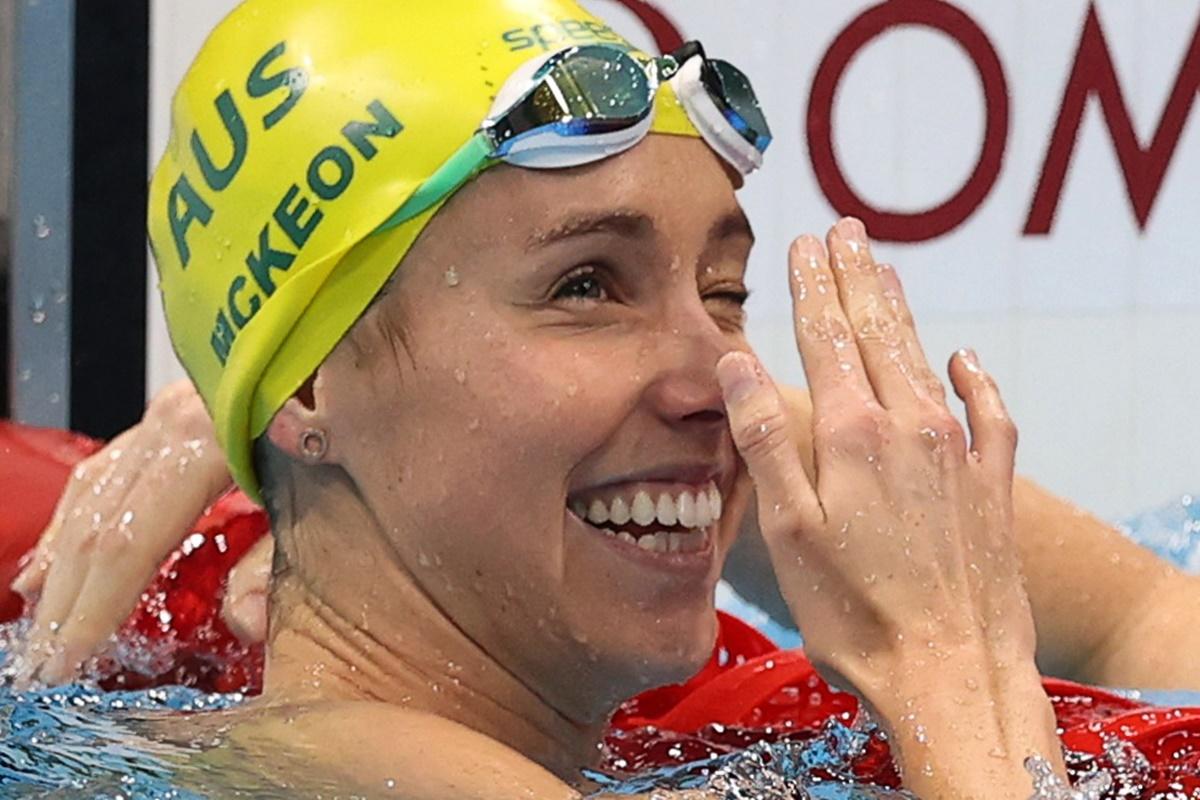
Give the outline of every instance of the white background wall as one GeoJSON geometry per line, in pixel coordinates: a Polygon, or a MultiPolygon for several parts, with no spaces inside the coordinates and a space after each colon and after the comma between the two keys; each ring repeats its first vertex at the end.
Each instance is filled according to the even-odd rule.
{"type": "MultiPolygon", "coordinates": [[[[1200,487],[1200,427],[1193,423],[1200,400],[1200,369],[1195,344],[1200,314],[1200,106],[1190,114],[1145,230],[1139,231],[1099,106],[1090,100],[1050,236],[1021,235],[1087,12],[1087,0],[957,1],[985,32],[998,53],[1008,83],[1010,122],[1006,158],[994,188],[975,214],[945,236],[917,244],[880,244],[876,252],[899,267],[932,361],[940,362],[959,346],[972,345],[999,379],[1022,434],[1019,468],[1048,487],[1106,516],[1131,513],[1200,487]]],[[[791,335],[784,266],[787,242],[801,232],[822,233],[837,217],[816,183],[805,140],[805,111],[816,68],[836,34],[872,4],[842,0],[655,0],[689,37],[704,40],[709,52],[741,65],[754,79],[777,137],[764,172],[750,180],[743,199],[760,241],[751,265],[751,338],[778,379],[803,382],[791,335]]],[[[837,96],[834,116],[838,157],[854,189],[877,206],[910,211],[936,205],[957,189],[974,165],[982,137],[984,105],[975,69],[954,41],[927,29],[909,27],[884,34],[852,61],[837,96]]],[[[1200,18],[1194,2],[1099,1],[1097,7],[1138,137],[1149,142],[1200,18]]],[[[235,4],[232,0],[155,0],[153,21],[151,160],[165,148],[169,95],[212,25],[235,4]]],[[[152,291],[149,383],[154,389],[181,373],[171,353],[152,291]]],[[[650,42],[635,16],[616,0],[586,1],[639,43],[650,42]]]]}

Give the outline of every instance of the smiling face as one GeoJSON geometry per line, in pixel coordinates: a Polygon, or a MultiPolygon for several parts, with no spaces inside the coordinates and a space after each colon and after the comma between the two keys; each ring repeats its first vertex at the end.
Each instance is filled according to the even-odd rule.
{"type": "Polygon", "coordinates": [[[459,629],[570,719],[590,722],[639,689],[687,678],[709,657],[715,634],[713,589],[746,501],[713,367],[723,353],[746,348],[743,332],[744,268],[753,239],[724,166],[700,140],[655,135],[619,157],[576,169],[545,172],[500,167],[487,172],[442,209],[402,264],[394,283],[330,358],[350,363],[358,381],[324,379],[342,464],[417,582],[459,629]]]}

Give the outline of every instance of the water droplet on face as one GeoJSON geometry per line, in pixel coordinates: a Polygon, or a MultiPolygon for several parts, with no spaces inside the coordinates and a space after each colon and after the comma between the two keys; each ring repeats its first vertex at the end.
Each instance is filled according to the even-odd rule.
{"type": "Polygon", "coordinates": [[[460,277],[456,267],[452,266],[445,271],[445,281],[447,286],[452,288],[457,287],[460,283],[460,277]]]}
{"type": "Polygon", "coordinates": [[[454,376],[457,383],[461,384],[465,384],[467,380],[467,375],[466,371],[461,368],[457,368],[454,372],[454,376]]]}

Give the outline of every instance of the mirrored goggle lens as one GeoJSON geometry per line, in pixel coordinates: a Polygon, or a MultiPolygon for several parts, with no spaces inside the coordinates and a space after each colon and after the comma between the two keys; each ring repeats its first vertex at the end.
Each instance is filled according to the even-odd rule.
{"type": "Polygon", "coordinates": [[[566,53],[563,57],[549,62],[537,76],[538,85],[508,117],[514,137],[552,125],[562,136],[603,132],[632,125],[644,118],[652,109],[655,90],[644,67],[628,54],[614,48],[586,45],[566,53]]]}
{"type": "Polygon", "coordinates": [[[709,60],[702,73],[710,93],[727,119],[743,138],[761,152],[765,152],[772,141],[772,134],[757,97],[746,75],[729,63],[721,60],[709,60]]]}

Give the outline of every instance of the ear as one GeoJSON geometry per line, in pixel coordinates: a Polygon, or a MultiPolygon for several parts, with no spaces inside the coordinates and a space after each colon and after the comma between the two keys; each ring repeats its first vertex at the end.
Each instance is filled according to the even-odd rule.
{"type": "Polygon", "coordinates": [[[321,367],[317,372],[295,393],[274,416],[266,431],[267,438],[275,448],[292,459],[308,464],[332,464],[338,461],[336,446],[330,434],[328,407],[321,389],[321,367]],[[316,457],[305,445],[306,440],[315,434],[322,436],[326,445],[323,453],[316,457]]]}

